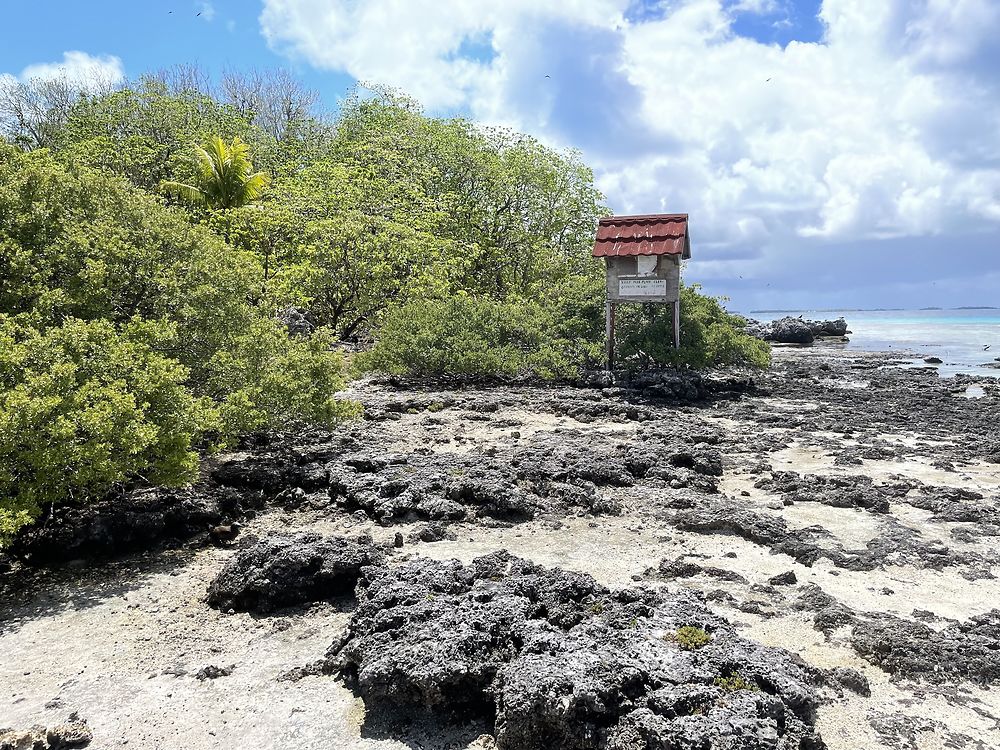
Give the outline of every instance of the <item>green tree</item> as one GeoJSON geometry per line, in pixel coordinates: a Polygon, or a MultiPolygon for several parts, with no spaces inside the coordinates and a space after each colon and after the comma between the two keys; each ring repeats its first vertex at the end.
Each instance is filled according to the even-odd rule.
{"type": "Polygon", "coordinates": [[[226,209],[239,207],[258,199],[269,182],[269,176],[263,172],[253,172],[253,165],[249,156],[249,146],[236,135],[228,144],[216,135],[204,146],[193,146],[196,185],[168,180],[161,183],[161,190],[179,197],[186,201],[213,209],[226,209]]]}
{"type": "MultiPolygon", "coordinates": [[[[224,401],[226,393],[218,384],[227,382],[220,363],[230,361],[239,368],[248,330],[256,331],[274,351],[283,350],[288,357],[300,356],[302,343],[290,339],[273,316],[273,308],[260,302],[265,285],[261,266],[252,253],[228,245],[206,227],[191,224],[182,211],[163,206],[161,202],[117,177],[81,167],[65,167],[44,149],[26,154],[0,145],[0,312],[42,330],[69,318],[106,321],[187,368],[186,384],[194,394],[224,401]]],[[[256,422],[276,427],[297,411],[293,403],[278,404],[279,396],[271,395],[257,406],[264,415],[256,422]]],[[[340,369],[340,359],[326,340],[309,350],[319,366],[340,369]]],[[[281,356],[263,359],[253,370],[261,378],[267,377],[267,367],[283,367],[281,356]]],[[[343,381],[330,378],[298,385],[304,389],[332,387],[335,391],[343,381]]],[[[302,419],[321,418],[321,412],[312,408],[302,419]]],[[[235,426],[226,426],[227,433],[239,432],[235,426]]],[[[290,388],[282,392],[291,399],[290,388]]]]}
{"type": "Polygon", "coordinates": [[[65,122],[53,136],[51,148],[67,163],[89,166],[126,177],[135,185],[152,192],[165,180],[193,181],[195,173],[191,165],[190,144],[206,142],[213,134],[228,140],[238,136],[250,145],[258,163],[271,169],[278,159],[276,146],[272,139],[241,116],[234,107],[219,102],[193,84],[198,76],[188,76],[181,80],[164,75],[159,77],[146,76],[122,89],[78,98],[69,111],[65,122]]]}
{"type": "Polygon", "coordinates": [[[374,96],[357,93],[342,108],[331,153],[337,161],[362,171],[375,170],[397,183],[415,185],[440,214],[436,234],[453,242],[461,257],[455,259],[461,270],[457,288],[498,297],[525,295],[535,284],[555,282],[571,274],[589,274],[594,264],[590,256],[596,220],[609,212],[593,182],[593,175],[576,152],[557,152],[530,137],[503,129],[486,129],[463,119],[437,119],[426,117],[415,102],[389,90],[374,90],[374,96]]]}
{"type": "Polygon", "coordinates": [[[168,354],[192,369],[196,381],[206,360],[260,314],[255,307],[261,288],[261,270],[253,255],[228,246],[206,228],[192,225],[181,210],[166,208],[154,197],[130,186],[120,178],[82,167],[64,166],[45,150],[24,153],[0,145],[0,313],[29,317],[36,326],[56,325],[65,318],[105,319],[122,326],[135,319],[166,322],[172,326],[168,354]]]}
{"type": "Polygon", "coordinates": [[[120,334],[109,321],[82,321],[70,319],[56,327],[41,331],[0,314],[0,543],[39,515],[43,505],[68,501],[84,502],[102,496],[114,487],[140,475],[149,482],[171,485],[189,481],[197,470],[198,458],[192,447],[204,432],[218,428],[216,410],[209,400],[195,398],[185,387],[187,368],[120,334]]]}

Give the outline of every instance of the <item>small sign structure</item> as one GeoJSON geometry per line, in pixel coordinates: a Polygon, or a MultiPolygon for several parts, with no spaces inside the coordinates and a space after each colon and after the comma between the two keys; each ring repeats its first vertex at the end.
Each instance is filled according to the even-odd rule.
{"type": "Polygon", "coordinates": [[[679,348],[680,330],[680,303],[679,299],[680,261],[691,257],[687,214],[650,214],[652,215],[612,216],[600,219],[592,256],[606,258],[606,317],[608,370],[613,369],[615,342],[614,332],[616,307],[621,302],[649,302],[673,305],[673,345],[679,348]]]}

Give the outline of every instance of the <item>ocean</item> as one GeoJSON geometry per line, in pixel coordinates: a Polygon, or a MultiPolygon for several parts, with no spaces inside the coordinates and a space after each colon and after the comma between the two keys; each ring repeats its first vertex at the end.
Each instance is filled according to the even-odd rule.
{"type": "Polygon", "coordinates": [[[854,310],[773,311],[742,313],[758,320],[767,321],[790,315],[819,320],[844,317],[848,323],[850,342],[843,346],[847,349],[878,351],[900,351],[901,358],[908,359],[908,366],[928,366],[922,358],[934,356],[943,360],[943,364],[936,365],[940,376],[949,377],[959,373],[1000,377],[1000,370],[982,366],[1000,363],[1000,309],[949,310],[902,310],[882,311],[854,310]]]}

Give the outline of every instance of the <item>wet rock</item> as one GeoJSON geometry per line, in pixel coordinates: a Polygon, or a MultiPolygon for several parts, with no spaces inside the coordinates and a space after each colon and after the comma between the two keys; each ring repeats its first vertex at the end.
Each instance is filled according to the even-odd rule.
{"type": "Polygon", "coordinates": [[[471,565],[415,559],[396,566],[366,568],[358,585],[359,604],[343,637],[330,648],[327,668],[345,678],[372,710],[415,716],[427,711],[452,720],[494,719],[498,747],[518,750],[623,747],[823,747],[814,726],[817,701],[807,672],[788,653],[747,642],[693,595],[683,591],[671,594],[642,590],[609,591],[585,575],[541,567],[502,552],[476,559],[471,565]],[[682,650],[671,635],[687,624],[712,634],[708,643],[694,650],[682,650]]]}
{"type": "Polygon", "coordinates": [[[907,620],[888,614],[871,615],[858,621],[851,632],[851,644],[857,653],[895,678],[920,679],[930,682],[951,682],[959,678],[985,684],[995,684],[1000,681],[1000,610],[995,609],[964,622],[951,624],[939,631],[921,622],[907,620]]]}
{"type": "Polygon", "coordinates": [[[262,612],[269,612],[281,607],[351,594],[363,566],[381,564],[384,554],[382,549],[367,541],[354,541],[337,537],[325,537],[315,533],[299,533],[268,538],[238,552],[225,565],[208,587],[208,603],[217,609],[262,612]]]}

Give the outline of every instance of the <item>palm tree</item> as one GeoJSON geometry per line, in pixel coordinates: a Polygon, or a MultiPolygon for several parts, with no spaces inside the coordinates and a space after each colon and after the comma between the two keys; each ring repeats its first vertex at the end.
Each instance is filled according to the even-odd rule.
{"type": "Polygon", "coordinates": [[[263,172],[252,173],[253,166],[249,156],[249,146],[236,135],[229,144],[217,136],[211,138],[205,147],[195,145],[193,162],[196,170],[196,186],[173,181],[163,181],[160,186],[163,191],[173,194],[185,200],[215,209],[223,209],[239,207],[259,198],[269,181],[268,175],[263,172]]]}

